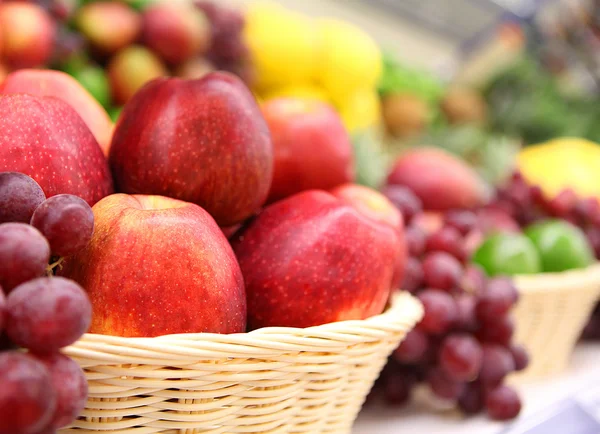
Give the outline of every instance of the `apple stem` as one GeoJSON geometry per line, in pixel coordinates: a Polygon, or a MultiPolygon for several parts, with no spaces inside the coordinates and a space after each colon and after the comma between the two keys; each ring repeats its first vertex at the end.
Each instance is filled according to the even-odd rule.
{"type": "Polygon", "coordinates": [[[54,273],[54,269],[57,267],[61,267],[62,269],[61,265],[64,260],[64,257],[60,257],[59,259],[54,262],[48,265],[46,270],[48,276],[52,276],[54,273]]]}

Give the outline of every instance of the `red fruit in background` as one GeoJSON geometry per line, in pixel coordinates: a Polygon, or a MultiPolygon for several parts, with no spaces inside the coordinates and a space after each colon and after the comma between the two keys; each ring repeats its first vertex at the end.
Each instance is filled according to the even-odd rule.
{"type": "Polygon", "coordinates": [[[106,54],[111,54],[135,42],[139,35],[141,30],[141,18],[139,14],[123,2],[115,1],[98,1],[88,3],[79,9],[74,19],[75,24],[80,31],[95,48],[106,54]]]}
{"type": "Polygon", "coordinates": [[[353,182],[355,177],[353,151],[351,141],[339,116],[332,107],[322,102],[288,98],[277,98],[262,104],[262,111],[272,135],[274,155],[274,174],[268,202],[273,202],[304,190],[315,189],[328,190],[342,184],[353,182]]]}
{"type": "Polygon", "coordinates": [[[239,79],[230,74],[218,72],[210,74],[199,80],[159,79],[147,85],[126,105],[115,130],[109,158],[115,181],[120,191],[130,193],[157,194],[176,198],[200,205],[210,213],[220,226],[229,226],[244,220],[257,211],[265,201],[271,183],[273,154],[269,131],[252,94],[239,79]]]}
{"type": "Polygon", "coordinates": [[[69,75],[59,71],[25,69],[13,72],[6,79],[0,88],[0,93],[5,94],[25,93],[40,96],[50,96],[60,99],[70,105],[84,121],[107,156],[113,129],[113,125],[107,113],[88,91],[69,75]]]}
{"type": "Polygon", "coordinates": [[[279,326],[305,327],[344,320],[363,319],[382,312],[389,297],[391,280],[398,251],[399,243],[397,231],[370,218],[326,192],[312,190],[297,194],[265,208],[232,243],[245,279],[248,302],[248,327],[279,326]]]}
{"type": "Polygon", "coordinates": [[[136,45],[132,45],[117,53],[111,60],[107,68],[113,99],[119,104],[125,104],[140,89],[147,83],[156,78],[166,76],[168,73],[165,66],[157,56],[151,51],[144,47],[136,45]]]}
{"type": "Polygon", "coordinates": [[[75,280],[85,288],[92,304],[93,315],[90,333],[130,337],[151,337],[175,333],[233,333],[246,331],[246,303],[243,278],[239,266],[228,242],[212,218],[199,206],[170,198],[154,196],[115,194],[104,199],[93,206],[95,230],[91,241],[82,251],[66,259],[58,274],[75,280]]]}
{"type": "Polygon", "coordinates": [[[215,67],[210,62],[205,59],[201,58],[194,58],[196,59],[191,59],[180,65],[175,71],[175,75],[181,78],[188,79],[197,79],[202,77],[211,72],[215,71],[215,67]]]}
{"type": "Polygon", "coordinates": [[[56,31],[56,27],[50,15],[42,8],[32,3],[13,2],[0,4],[0,31],[3,48],[2,55],[4,62],[13,68],[29,68],[43,66],[49,59],[53,48],[56,31]]]}
{"type": "Polygon", "coordinates": [[[17,94],[13,95],[0,95],[0,171],[12,171],[24,173],[36,180],[43,190],[47,197],[63,193],[79,196],[91,205],[113,191],[111,175],[104,155],[93,135],[80,117],[69,105],[55,98],[17,94]]]}
{"type": "Polygon", "coordinates": [[[456,208],[470,208],[481,204],[485,198],[483,183],[474,170],[463,161],[449,153],[440,149],[432,148],[423,148],[405,152],[397,159],[387,179],[388,184],[408,186],[422,201],[425,209],[441,211],[456,208]]]}
{"type": "Polygon", "coordinates": [[[142,39],[146,45],[166,61],[173,64],[180,63],[206,52],[210,46],[211,36],[211,30],[210,23],[203,12],[190,3],[165,2],[151,5],[144,10],[142,17],[142,39]]]}

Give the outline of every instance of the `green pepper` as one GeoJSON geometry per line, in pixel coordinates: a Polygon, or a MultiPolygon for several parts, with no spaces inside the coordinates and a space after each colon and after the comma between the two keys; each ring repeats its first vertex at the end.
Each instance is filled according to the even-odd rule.
{"type": "Polygon", "coordinates": [[[585,268],[594,262],[595,258],[592,248],[589,243],[582,230],[568,222],[563,220],[548,220],[530,225],[525,231],[526,236],[533,242],[540,255],[543,272],[560,272],[573,269],[585,268]]]}
{"type": "Polygon", "coordinates": [[[486,239],[479,247],[473,255],[472,261],[482,267],[489,276],[506,275],[510,276],[524,274],[533,274],[541,272],[541,261],[538,253],[532,241],[524,235],[519,233],[495,233],[486,239]]]}

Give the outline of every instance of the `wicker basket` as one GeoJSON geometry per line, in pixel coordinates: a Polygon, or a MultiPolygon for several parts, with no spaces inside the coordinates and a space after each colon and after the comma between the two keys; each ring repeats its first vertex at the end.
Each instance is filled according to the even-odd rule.
{"type": "Polygon", "coordinates": [[[548,273],[516,277],[515,281],[520,293],[520,299],[515,309],[516,329],[515,342],[523,344],[529,351],[530,365],[524,372],[514,375],[513,380],[519,381],[545,378],[562,372],[566,367],[575,346],[600,296],[600,264],[596,264],[585,269],[558,273],[548,273]]]}
{"type": "Polygon", "coordinates": [[[393,295],[389,309],[382,314],[362,321],[346,321],[303,329],[285,328],[265,328],[250,333],[229,335],[207,334],[172,335],[154,338],[124,338],[89,334],[64,352],[76,359],[85,370],[89,384],[89,399],[82,416],[60,433],[178,433],[185,434],[208,433],[349,433],[354,420],[367,394],[391,352],[422,316],[422,307],[416,299],[404,292],[393,295]]]}

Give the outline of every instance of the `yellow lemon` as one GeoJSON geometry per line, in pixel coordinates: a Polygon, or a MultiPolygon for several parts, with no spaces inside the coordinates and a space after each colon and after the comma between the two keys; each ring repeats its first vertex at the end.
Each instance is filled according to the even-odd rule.
{"type": "Polygon", "coordinates": [[[579,195],[583,197],[600,197],[600,145],[584,139],[576,138],[558,138],[548,142],[524,148],[517,157],[518,168],[528,182],[540,186],[547,197],[553,197],[566,188],[571,188],[579,195]]]}
{"type": "Polygon", "coordinates": [[[281,97],[291,97],[303,99],[316,100],[327,102],[329,102],[329,98],[324,90],[314,85],[293,85],[275,89],[264,93],[263,94],[265,100],[281,97]]]}
{"type": "Polygon", "coordinates": [[[382,54],[377,44],[368,34],[358,27],[350,23],[336,19],[320,19],[318,22],[320,46],[317,76],[318,81],[328,93],[336,104],[340,104],[346,99],[348,94],[358,89],[375,88],[381,76],[383,67],[382,54]]]}
{"type": "Polygon", "coordinates": [[[378,93],[373,89],[360,89],[350,94],[343,102],[342,104],[338,105],[341,117],[346,127],[349,132],[354,132],[370,128],[380,124],[381,120],[381,107],[378,93]]]}
{"type": "Polygon", "coordinates": [[[246,16],[246,24],[244,28],[244,38],[249,48],[256,74],[256,89],[263,90],[293,84],[309,83],[314,78],[318,49],[318,38],[314,22],[308,17],[284,8],[278,4],[261,2],[249,5],[246,16]]]}

